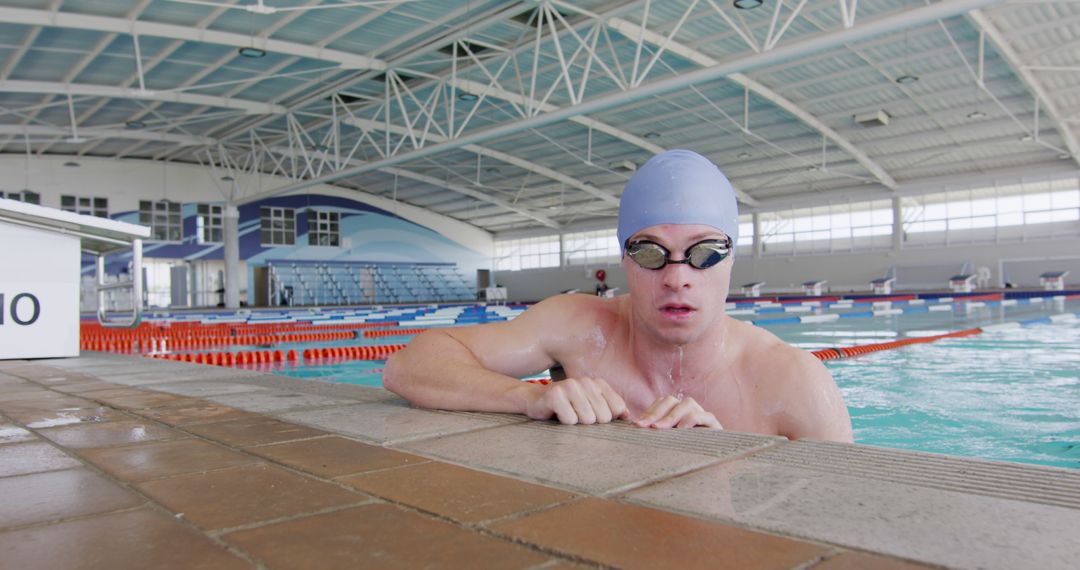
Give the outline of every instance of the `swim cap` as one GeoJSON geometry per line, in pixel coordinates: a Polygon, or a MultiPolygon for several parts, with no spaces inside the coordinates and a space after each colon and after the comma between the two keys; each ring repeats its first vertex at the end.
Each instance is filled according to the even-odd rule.
{"type": "Polygon", "coordinates": [[[702,155],[688,150],[669,150],[654,156],[641,167],[626,184],[620,203],[617,234],[620,246],[624,247],[627,239],[643,229],[660,224],[701,224],[711,226],[721,230],[730,237],[733,247],[739,238],[738,207],[732,185],[714,164],[702,155]]]}

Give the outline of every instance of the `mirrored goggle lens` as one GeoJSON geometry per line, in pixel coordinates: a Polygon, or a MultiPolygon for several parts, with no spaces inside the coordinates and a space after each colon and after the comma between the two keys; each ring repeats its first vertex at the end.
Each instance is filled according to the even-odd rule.
{"type": "Polygon", "coordinates": [[[730,252],[730,248],[726,243],[717,241],[711,242],[704,242],[696,244],[689,249],[687,253],[690,265],[696,268],[701,269],[707,268],[716,265],[725,259],[730,252]]]}
{"type": "Polygon", "coordinates": [[[645,242],[632,244],[628,247],[627,252],[630,257],[643,268],[652,269],[659,269],[666,265],[667,261],[668,252],[663,248],[657,244],[645,242]]]}

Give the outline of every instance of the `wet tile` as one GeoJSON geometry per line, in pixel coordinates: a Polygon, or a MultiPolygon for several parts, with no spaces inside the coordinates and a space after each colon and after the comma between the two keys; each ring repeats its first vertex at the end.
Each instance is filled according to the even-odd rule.
{"type": "Polygon", "coordinates": [[[145,482],[138,485],[141,490],[171,510],[183,513],[186,518],[204,529],[219,529],[254,523],[259,521],[317,511],[331,507],[366,502],[369,498],[358,493],[352,493],[332,484],[310,479],[270,465],[258,464],[205,473],[193,474],[145,482]]]}
{"type": "MultiPolygon", "coordinates": [[[[628,494],[626,499],[662,508],[673,509],[781,533],[930,564],[961,567],[1010,568],[1072,568],[1080,555],[1080,543],[1075,538],[1075,529],[1080,527],[1080,510],[925,487],[771,463],[754,458],[718,465],[628,494]]],[[[901,471],[906,468],[899,462],[892,467],[901,471]]]]}
{"type": "Polygon", "coordinates": [[[206,401],[193,399],[190,403],[180,405],[156,408],[139,411],[139,415],[173,426],[184,426],[193,424],[226,421],[253,417],[257,414],[206,401]]]}
{"type": "Polygon", "coordinates": [[[328,397],[297,392],[274,390],[255,391],[236,394],[207,396],[208,400],[250,411],[261,412],[281,412],[303,408],[324,407],[354,403],[353,400],[328,397]]]}
{"type": "Polygon", "coordinates": [[[246,419],[186,426],[185,430],[203,437],[234,446],[242,447],[274,443],[323,436],[326,432],[295,424],[261,416],[246,419]]]}
{"type": "Polygon", "coordinates": [[[67,470],[0,478],[0,497],[5,497],[0,503],[0,529],[135,507],[146,502],[143,498],[86,469],[67,470]]]}
{"type": "Polygon", "coordinates": [[[103,406],[91,406],[85,407],[55,410],[41,410],[35,409],[12,411],[7,413],[11,418],[24,424],[28,427],[35,429],[89,423],[94,423],[132,419],[130,415],[112,408],[103,406]]]}
{"type": "Polygon", "coordinates": [[[506,541],[490,537],[387,504],[371,504],[354,508],[227,534],[223,538],[251,553],[269,567],[286,569],[311,567],[316,559],[320,569],[387,568],[527,568],[548,560],[549,556],[506,541]]]}
{"type": "MultiPolygon", "coordinates": [[[[453,462],[513,475],[544,484],[551,484],[593,494],[598,494],[679,474],[717,461],[716,457],[675,449],[641,446],[631,442],[589,437],[590,429],[601,426],[560,426],[528,423],[501,427],[434,439],[405,443],[394,447],[446,459],[453,462]]],[[[627,426],[626,430],[646,431],[627,426]]]]}
{"type": "Polygon", "coordinates": [[[105,423],[90,423],[72,426],[51,428],[39,430],[39,434],[63,446],[74,448],[89,448],[104,447],[149,441],[172,439],[187,437],[184,433],[145,421],[133,420],[125,420],[105,423]]]}
{"type": "Polygon", "coordinates": [[[414,455],[367,444],[339,437],[334,436],[323,438],[251,448],[250,452],[272,459],[302,471],[325,477],[333,477],[429,461],[427,459],[414,455]]]}
{"type": "Polygon", "coordinates": [[[413,408],[404,403],[371,402],[320,410],[277,414],[282,419],[325,429],[378,444],[421,437],[431,437],[492,427],[500,423],[486,419],[413,408]]]}
{"type": "Polygon", "coordinates": [[[116,407],[126,409],[135,409],[152,408],[166,406],[175,406],[194,403],[199,401],[191,398],[171,394],[127,388],[121,388],[114,390],[96,391],[82,394],[83,396],[116,407]]]}
{"type": "Polygon", "coordinates": [[[136,511],[104,515],[51,525],[4,532],[0,532],[0,546],[5,566],[23,569],[50,568],[74,569],[89,568],[107,568],[111,570],[141,570],[151,566],[157,570],[203,569],[226,570],[252,568],[251,564],[239,558],[201,534],[165,515],[141,509],[136,511]]]}
{"type": "Polygon", "coordinates": [[[141,481],[154,478],[237,466],[259,462],[256,458],[221,447],[204,441],[192,439],[183,439],[128,446],[94,449],[80,452],[83,457],[117,478],[130,481],[141,481]]]}
{"type": "Polygon", "coordinates": [[[600,499],[587,499],[569,505],[548,510],[519,519],[491,525],[493,531],[555,551],[622,568],[788,569],[811,561],[828,551],[825,547],[657,510],[600,499]]]}
{"type": "Polygon", "coordinates": [[[814,570],[862,570],[866,569],[881,570],[927,570],[933,567],[881,556],[856,552],[845,552],[810,567],[814,570]]]}
{"type": "Polygon", "coordinates": [[[576,494],[537,485],[441,462],[430,462],[411,467],[342,478],[337,481],[371,494],[444,516],[465,523],[473,523],[537,509],[577,498],[576,494]]]}
{"type": "Polygon", "coordinates": [[[52,446],[46,443],[16,443],[0,446],[0,477],[49,471],[76,467],[81,465],[78,461],[52,446]]]}
{"type": "Polygon", "coordinates": [[[36,436],[27,430],[12,424],[0,423],[0,445],[35,440],[36,436]]]}

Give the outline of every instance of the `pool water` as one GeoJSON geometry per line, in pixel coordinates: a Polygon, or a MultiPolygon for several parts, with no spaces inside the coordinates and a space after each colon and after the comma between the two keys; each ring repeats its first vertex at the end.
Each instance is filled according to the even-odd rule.
{"type": "MultiPolygon", "coordinates": [[[[969,337],[942,340],[825,363],[838,383],[851,415],[856,442],[862,444],[1080,469],[1080,319],[985,332],[969,337]]],[[[847,319],[811,324],[781,324],[765,327],[786,341],[807,350],[877,343],[912,336],[924,336],[991,324],[1020,321],[1053,314],[1080,312],[1080,299],[1004,307],[999,305],[949,311],[847,319]]],[[[329,361],[317,364],[279,369],[274,372],[302,378],[380,387],[383,362],[359,361],[329,361]]],[[[371,340],[369,344],[404,343],[412,337],[400,336],[371,340]]],[[[319,346],[356,346],[356,340],[324,343],[319,346]]]]}

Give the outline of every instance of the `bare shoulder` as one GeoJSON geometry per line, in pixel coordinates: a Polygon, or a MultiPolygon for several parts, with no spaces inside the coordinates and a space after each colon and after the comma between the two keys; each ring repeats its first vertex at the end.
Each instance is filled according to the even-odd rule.
{"type": "Polygon", "coordinates": [[[850,420],[845,404],[831,373],[819,359],[809,352],[786,343],[768,331],[748,323],[738,322],[737,329],[742,340],[740,360],[743,370],[751,370],[761,389],[760,394],[768,407],[777,411],[779,432],[792,439],[809,438],[851,442],[852,438],[850,420]]]}

